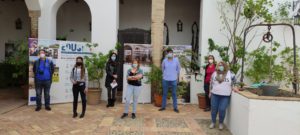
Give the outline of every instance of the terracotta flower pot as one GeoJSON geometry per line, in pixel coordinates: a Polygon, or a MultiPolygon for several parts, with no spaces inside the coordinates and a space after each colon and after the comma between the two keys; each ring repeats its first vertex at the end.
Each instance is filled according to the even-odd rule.
{"type": "Polygon", "coordinates": [[[198,98],[198,104],[200,109],[205,109],[206,108],[206,104],[205,95],[203,94],[199,94],[201,93],[197,94],[198,98]]]}
{"type": "Polygon", "coordinates": [[[161,107],[162,105],[162,95],[155,93],[154,96],[154,105],[157,107],[161,107]]]}
{"type": "Polygon", "coordinates": [[[101,98],[102,89],[99,90],[98,88],[90,88],[87,94],[87,103],[90,105],[96,105],[100,104],[101,98]]]}

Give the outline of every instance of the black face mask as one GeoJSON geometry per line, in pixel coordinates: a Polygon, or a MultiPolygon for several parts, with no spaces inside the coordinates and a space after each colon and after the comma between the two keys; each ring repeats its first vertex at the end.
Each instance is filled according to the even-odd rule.
{"type": "Polygon", "coordinates": [[[76,62],[77,67],[78,66],[82,66],[82,62],[76,62]]]}

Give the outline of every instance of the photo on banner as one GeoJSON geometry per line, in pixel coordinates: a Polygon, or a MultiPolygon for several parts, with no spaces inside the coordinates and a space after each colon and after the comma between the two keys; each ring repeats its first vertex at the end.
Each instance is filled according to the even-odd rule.
{"type": "MultiPolygon", "coordinates": [[[[91,56],[92,52],[91,48],[88,47],[86,42],[61,41],[43,39],[29,38],[29,94],[28,105],[36,105],[36,96],[34,80],[33,63],[39,59],[39,50],[43,49],[46,51],[46,55],[47,59],[53,61],[55,67],[53,76],[52,77],[52,83],[50,91],[50,104],[59,103],[65,103],[73,101],[72,88],[72,84],[70,80],[70,75],[74,66],[76,61],[76,57],[80,56],[82,57],[87,56],[91,56]]],[[[42,103],[44,103],[44,98],[42,93],[42,103]]]]}

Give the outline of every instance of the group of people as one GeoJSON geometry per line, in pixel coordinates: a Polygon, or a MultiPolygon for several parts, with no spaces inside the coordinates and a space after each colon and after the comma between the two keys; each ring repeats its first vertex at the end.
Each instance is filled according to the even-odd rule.
{"type": "MultiPolygon", "coordinates": [[[[226,109],[227,109],[232,91],[238,91],[238,88],[234,87],[235,79],[235,75],[229,70],[229,66],[224,62],[216,63],[214,56],[210,55],[208,57],[208,63],[205,68],[204,87],[206,98],[207,107],[203,111],[211,111],[211,116],[212,122],[209,128],[215,128],[217,113],[219,116],[219,129],[224,129],[223,123],[225,118],[226,109]]],[[[52,75],[54,72],[54,65],[51,60],[46,58],[44,50],[40,50],[39,54],[40,58],[34,62],[33,70],[35,74],[36,100],[37,108],[36,106],[36,111],[41,111],[41,98],[42,90],[44,90],[45,104],[45,109],[49,111],[51,110],[50,105],[50,89],[52,81],[52,75]]],[[[167,53],[161,64],[163,75],[162,85],[163,87],[163,95],[162,106],[158,111],[162,111],[166,110],[166,104],[168,91],[171,87],[174,112],[180,113],[177,104],[177,85],[181,68],[180,63],[178,58],[174,56],[172,48],[168,48],[166,51],[167,53]]],[[[87,70],[84,65],[84,59],[81,57],[77,57],[75,65],[71,72],[70,79],[73,85],[72,89],[73,93],[73,119],[78,116],[77,110],[78,100],[79,93],[82,101],[82,112],[79,117],[83,119],[86,109],[86,95],[88,91],[88,77],[87,70]]],[[[131,116],[132,120],[136,118],[136,113],[139,94],[141,93],[142,80],[143,76],[143,71],[140,67],[139,60],[132,60],[131,67],[127,72],[126,78],[128,83],[125,98],[125,107],[124,112],[121,117],[122,119],[128,117],[130,103],[132,98],[133,104],[133,108],[131,116]]],[[[118,82],[119,77],[117,75],[120,69],[120,64],[118,61],[118,54],[112,52],[106,65],[106,75],[105,86],[107,89],[107,94],[108,98],[106,108],[114,107],[116,98],[117,85],[113,85],[118,82]]]]}

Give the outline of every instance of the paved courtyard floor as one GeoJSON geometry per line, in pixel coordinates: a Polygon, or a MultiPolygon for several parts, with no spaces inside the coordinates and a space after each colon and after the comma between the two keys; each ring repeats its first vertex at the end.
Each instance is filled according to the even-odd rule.
{"type": "MultiPolygon", "coordinates": [[[[139,104],[138,109],[137,118],[133,120],[129,117],[125,119],[119,119],[123,112],[124,105],[119,103],[113,108],[106,109],[104,101],[99,105],[88,105],[86,115],[83,119],[75,118],[77,119],[72,118],[72,103],[64,104],[60,104],[52,105],[52,111],[45,111],[44,108],[39,112],[34,112],[35,106],[29,106],[25,105],[14,109],[4,113],[0,114],[0,135],[59,135],[63,134],[70,135],[68,134],[87,135],[231,135],[228,130],[219,131],[218,129],[209,130],[208,126],[210,122],[210,114],[205,112],[196,105],[179,105],[180,114],[173,112],[172,107],[168,106],[167,110],[163,112],[159,112],[157,107],[155,107],[151,104],[139,104]]],[[[79,104],[79,111],[81,111],[81,104],[79,104]]],[[[9,104],[14,105],[10,101],[9,104]]]]}

